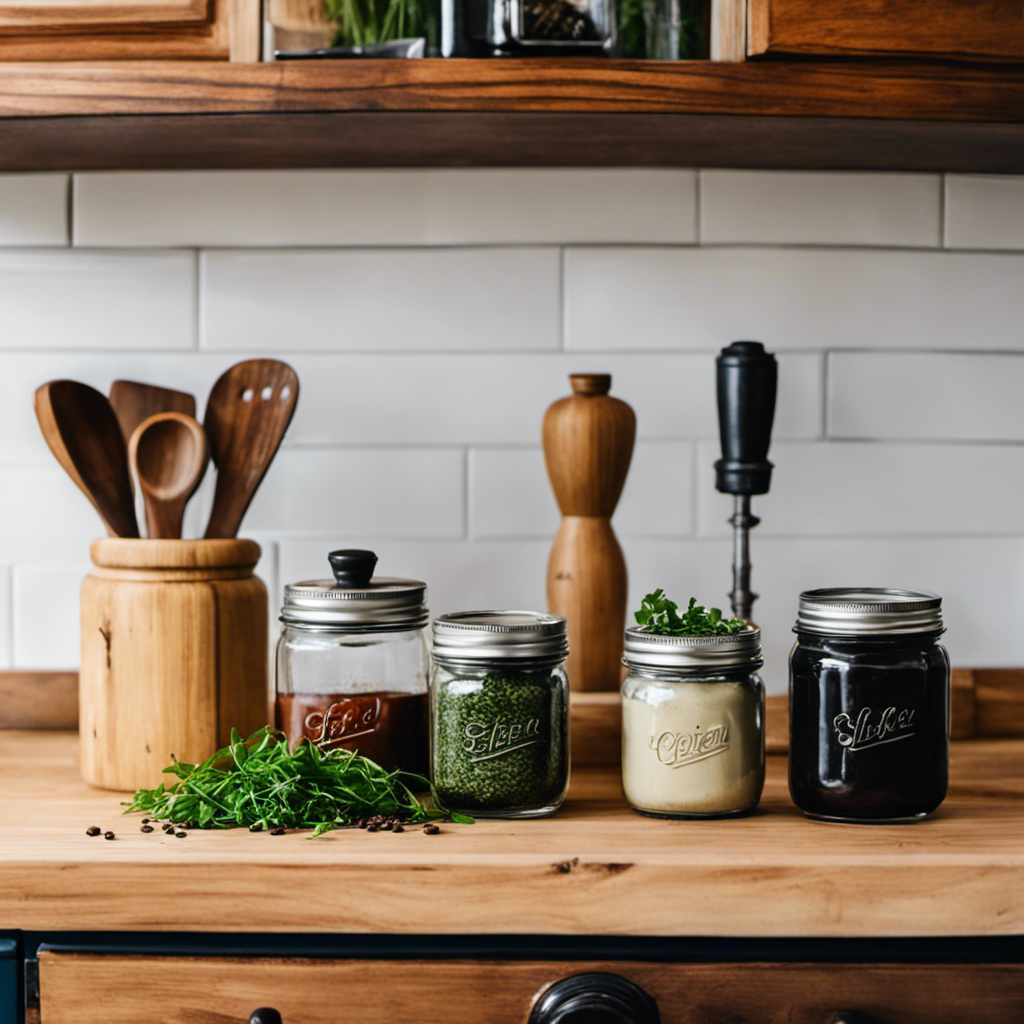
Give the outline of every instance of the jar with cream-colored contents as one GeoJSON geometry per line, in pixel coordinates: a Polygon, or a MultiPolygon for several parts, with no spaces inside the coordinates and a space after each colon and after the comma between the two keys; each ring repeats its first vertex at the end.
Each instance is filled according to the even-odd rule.
{"type": "Polygon", "coordinates": [[[759,629],[751,627],[733,635],[684,637],[655,635],[642,628],[630,628],[625,631],[624,663],[629,671],[622,688],[622,767],[624,795],[638,813],[657,817],[698,818],[738,815],[753,810],[759,802],[765,778],[764,721],[764,688],[758,672],[762,664],[759,629]]]}

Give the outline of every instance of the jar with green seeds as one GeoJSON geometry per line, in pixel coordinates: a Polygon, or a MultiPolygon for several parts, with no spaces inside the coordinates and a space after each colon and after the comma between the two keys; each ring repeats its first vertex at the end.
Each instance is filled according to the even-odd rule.
{"type": "Polygon", "coordinates": [[[565,662],[568,652],[565,617],[526,611],[477,611],[442,615],[435,621],[431,686],[431,775],[438,796],[447,807],[481,817],[538,817],[554,813],[563,802],[569,779],[569,693],[565,662]]]}

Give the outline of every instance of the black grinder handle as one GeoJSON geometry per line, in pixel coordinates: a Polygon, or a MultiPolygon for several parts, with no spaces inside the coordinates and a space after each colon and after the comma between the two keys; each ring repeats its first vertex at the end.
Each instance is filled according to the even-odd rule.
{"type": "Polygon", "coordinates": [[[775,410],[777,386],[777,364],[775,356],[767,352],[759,341],[737,341],[722,349],[716,360],[717,376],[717,396],[722,458],[715,463],[717,490],[734,495],[752,495],[768,493],[773,465],[767,459],[775,410]]]}

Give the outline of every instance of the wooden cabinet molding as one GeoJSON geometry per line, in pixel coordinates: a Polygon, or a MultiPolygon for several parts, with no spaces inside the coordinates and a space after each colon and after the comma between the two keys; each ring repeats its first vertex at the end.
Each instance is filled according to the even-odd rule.
{"type": "Polygon", "coordinates": [[[79,0],[75,3],[52,4],[44,0],[23,0],[16,6],[0,7],[0,61],[65,61],[142,59],[255,61],[259,59],[261,23],[261,0],[79,0]]]}
{"type": "Polygon", "coordinates": [[[556,981],[583,972],[609,972],[629,979],[656,999],[665,1022],[745,1020],[774,1024],[824,1024],[841,1011],[867,1013],[874,1019],[913,1024],[999,1024],[1016,1019],[1024,1000],[1024,967],[1015,964],[889,965],[791,963],[774,964],[517,961],[389,961],[241,959],[97,955],[40,951],[41,1024],[128,1024],[157,1018],[169,1024],[242,1024],[257,1006],[273,1006],[287,1024],[447,1024],[525,1024],[536,998],[556,981]]]}
{"type": "Polygon", "coordinates": [[[748,53],[752,56],[765,54],[909,56],[1018,61],[1024,58],[1024,13],[1020,0],[845,0],[841,3],[823,3],[819,0],[720,0],[726,6],[738,2],[748,2],[748,53]]]}

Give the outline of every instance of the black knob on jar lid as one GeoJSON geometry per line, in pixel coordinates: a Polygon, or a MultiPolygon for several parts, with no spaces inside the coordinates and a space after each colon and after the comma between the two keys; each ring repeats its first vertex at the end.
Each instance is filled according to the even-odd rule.
{"type": "Polygon", "coordinates": [[[331,552],[328,556],[337,585],[344,587],[364,587],[369,584],[373,576],[378,559],[374,552],[360,549],[344,549],[331,552]]]}

